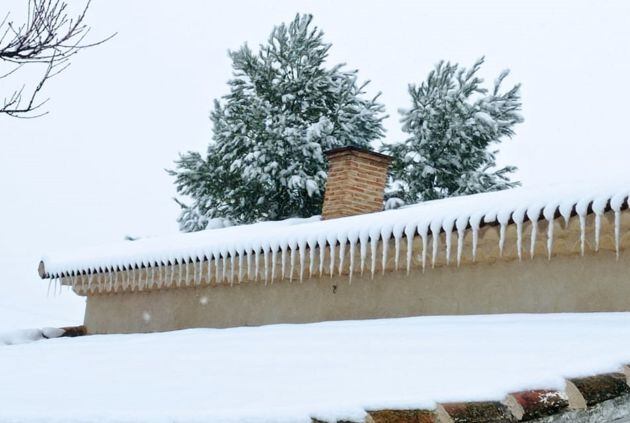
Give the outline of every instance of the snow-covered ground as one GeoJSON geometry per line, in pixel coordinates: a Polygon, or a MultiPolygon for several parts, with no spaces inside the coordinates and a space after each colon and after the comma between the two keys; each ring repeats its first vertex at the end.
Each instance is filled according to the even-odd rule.
{"type": "Polygon", "coordinates": [[[156,334],[92,336],[79,338],[64,338],[0,347],[0,421],[117,421],[201,421],[274,421],[309,422],[309,416],[361,417],[365,408],[392,407],[432,407],[438,401],[500,399],[508,392],[528,388],[564,388],[563,378],[617,370],[622,363],[630,362],[630,313],[603,313],[599,314],[514,315],[452,317],[430,317],[223,329],[198,329],[156,334]]]}

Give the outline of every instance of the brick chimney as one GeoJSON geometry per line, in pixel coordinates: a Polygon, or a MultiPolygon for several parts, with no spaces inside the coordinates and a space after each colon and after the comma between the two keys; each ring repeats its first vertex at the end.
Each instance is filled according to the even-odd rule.
{"type": "Polygon", "coordinates": [[[325,152],[328,160],[329,167],[323,206],[322,219],[328,219],[382,211],[383,209],[384,190],[386,182],[388,168],[391,161],[391,157],[378,153],[355,147],[342,147],[325,152]]]}

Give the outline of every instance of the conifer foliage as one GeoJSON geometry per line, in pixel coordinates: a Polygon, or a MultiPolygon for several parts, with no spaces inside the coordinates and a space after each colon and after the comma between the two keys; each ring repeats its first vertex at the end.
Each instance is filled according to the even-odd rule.
{"type": "Polygon", "coordinates": [[[509,71],[501,73],[490,90],[483,87],[483,80],[476,75],[485,60],[481,58],[469,70],[456,64],[440,62],[419,86],[411,84],[408,89],[412,104],[410,109],[401,110],[403,131],[410,136],[403,142],[384,146],[384,151],[393,156],[389,197],[391,204],[396,204],[395,198],[411,203],[453,196],[500,190],[516,186],[519,182],[510,182],[509,175],[517,169],[511,165],[496,170],[496,145],[514,134],[514,126],[523,120],[519,112],[521,108],[520,84],[502,93],[501,86],[509,71]]]}
{"type": "Polygon", "coordinates": [[[211,116],[213,135],[205,157],[195,152],[184,153],[176,163],[176,170],[169,172],[176,177],[177,192],[193,200],[189,205],[181,204],[180,228],[185,231],[201,230],[222,223],[224,218],[238,224],[261,220],[311,216],[320,213],[326,176],[325,150],[342,146],[368,147],[370,142],[383,136],[384,107],[378,101],[378,96],[366,99],[365,88],[368,83],[358,84],[356,71],[344,69],[343,65],[324,66],[331,46],[324,42],[322,31],[313,25],[311,15],[297,15],[292,22],[275,27],[266,43],[255,52],[245,45],[229,54],[232,61],[233,77],[229,82],[229,93],[215,103],[211,116]]]}

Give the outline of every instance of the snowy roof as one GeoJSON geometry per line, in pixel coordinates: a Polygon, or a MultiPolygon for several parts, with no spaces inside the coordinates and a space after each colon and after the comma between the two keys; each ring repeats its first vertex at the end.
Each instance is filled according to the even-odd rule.
{"type": "MultiPolygon", "coordinates": [[[[530,389],[564,390],[566,378],[618,371],[620,365],[630,363],[630,313],[567,314],[417,317],[409,318],[217,329],[193,329],[164,333],[91,336],[55,339],[3,348],[0,332],[0,372],[2,379],[0,421],[73,422],[97,421],[102,422],[175,421],[198,422],[311,422],[311,416],[326,421],[364,421],[366,409],[434,409],[436,402],[501,400],[507,393],[530,389]],[[89,387],[89,395],[80,387],[89,387]]],[[[568,415],[558,421],[573,421],[568,415]]]]}
{"type": "MultiPolygon", "coordinates": [[[[307,249],[313,257],[316,248],[330,247],[332,258],[336,245],[360,246],[362,266],[368,248],[375,252],[378,241],[395,239],[397,258],[401,239],[406,238],[408,243],[416,236],[422,237],[425,243],[429,235],[444,231],[449,235],[455,231],[461,238],[467,229],[473,233],[473,258],[475,254],[477,229],[484,224],[493,223],[503,227],[514,222],[520,229],[524,221],[550,220],[560,216],[568,220],[573,213],[581,217],[593,212],[598,216],[608,209],[618,212],[626,207],[630,190],[630,181],[600,184],[561,184],[542,187],[519,188],[496,192],[429,201],[393,210],[322,221],[318,217],[236,226],[158,238],[150,238],[50,254],[43,257],[40,272],[41,277],[56,278],[71,275],[184,263],[279,251],[298,254],[302,265],[307,249]]],[[[450,254],[450,236],[447,236],[446,255],[450,254]]]]}

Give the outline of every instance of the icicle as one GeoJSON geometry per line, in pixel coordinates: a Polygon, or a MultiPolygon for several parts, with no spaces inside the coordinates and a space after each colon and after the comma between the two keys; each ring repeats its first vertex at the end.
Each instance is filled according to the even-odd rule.
{"type": "Polygon", "coordinates": [[[211,258],[211,254],[207,254],[206,257],[207,268],[206,279],[206,283],[209,285],[211,283],[212,271],[212,265],[211,267],[212,262],[211,258]]]}
{"type": "Polygon", "coordinates": [[[384,227],[381,229],[382,251],[382,274],[384,275],[386,271],[388,259],[389,246],[389,242],[392,234],[392,227],[384,227]]]}
{"type": "Polygon", "coordinates": [[[188,286],[189,284],[189,260],[187,259],[185,259],[184,263],[185,269],[185,273],[184,286],[188,286]]]}
{"type": "Polygon", "coordinates": [[[309,278],[312,278],[314,272],[315,266],[316,248],[317,242],[314,238],[310,238],[308,242],[309,254],[309,278]]]}
{"type": "Polygon", "coordinates": [[[383,238],[382,243],[383,247],[382,248],[382,264],[381,262],[382,268],[382,274],[384,275],[386,271],[388,259],[389,243],[389,239],[387,239],[383,238]]]}
{"type": "Polygon", "coordinates": [[[331,278],[334,276],[335,260],[336,239],[332,240],[328,238],[330,252],[329,250],[329,254],[330,259],[329,268],[330,276],[331,278]]]}
{"type": "Polygon", "coordinates": [[[428,228],[425,226],[421,228],[419,226],[418,231],[422,241],[422,270],[424,274],[426,267],[427,252],[428,240],[428,228]]]}
{"type": "Polygon", "coordinates": [[[407,249],[406,266],[407,276],[410,273],[413,256],[413,242],[416,230],[415,226],[409,225],[405,227],[405,234],[407,241],[407,249]]]}
{"type": "Polygon", "coordinates": [[[343,272],[343,267],[346,256],[346,242],[341,240],[339,240],[339,265],[337,268],[340,276],[343,272]]]}
{"type": "Polygon", "coordinates": [[[320,238],[318,239],[319,259],[319,276],[322,277],[323,275],[326,247],[326,242],[325,238],[320,238]]]}
{"type": "Polygon", "coordinates": [[[238,256],[238,280],[239,284],[243,282],[243,266],[244,254],[245,254],[244,250],[240,250],[238,256]]]}
{"type": "Polygon", "coordinates": [[[551,258],[553,247],[553,241],[554,223],[555,213],[557,209],[557,204],[549,204],[543,208],[543,215],[547,222],[547,241],[546,243],[548,260],[552,259],[551,258]]]}
{"type": "MultiPolygon", "coordinates": [[[[203,257],[197,257],[197,269],[195,273],[195,277],[194,281],[197,286],[201,284],[202,275],[203,271],[203,257]]],[[[157,268],[160,269],[161,267],[157,268]]]]}
{"type": "Polygon", "coordinates": [[[521,220],[520,220],[516,222],[517,236],[517,253],[519,261],[522,260],[522,228],[523,224],[521,220]]]}
{"type": "Polygon", "coordinates": [[[593,201],[592,205],[592,209],[595,215],[595,251],[599,251],[600,242],[601,226],[601,219],[604,212],[609,201],[609,197],[599,197],[593,201]]]}
{"type": "Polygon", "coordinates": [[[476,257],[478,241],[478,236],[479,230],[478,226],[474,226],[476,227],[472,227],[472,261],[474,262],[476,261],[476,257]]]}
{"type": "Polygon", "coordinates": [[[457,234],[458,232],[457,247],[457,266],[459,267],[461,263],[464,242],[465,230],[461,229],[463,230],[458,229],[457,234]]]}
{"type": "Polygon", "coordinates": [[[535,253],[536,241],[538,229],[538,221],[540,217],[540,213],[542,208],[541,204],[533,207],[528,208],[527,212],[527,216],[530,221],[531,225],[530,248],[530,259],[533,259],[535,253]]]}
{"type": "Polygon", "coordinates": [[[342,276],[344,265],[346,244],[345,239],[340,239],[339,255],[338,274],[342,276]]]}
{"type": "Polygon", "coordinates": [[[292,282],[294,274],[295,264],[295,255],[296,257],[295,251],[297,247],[296,243],[295,245],[290,245],[290,273],[289,278],[290,282],[292,282]]]}
{"type": "Polygon", "coordinates": [[[513,211],[512,218],[516,226],[517,234],[517,255],[519,260],[522,260],[522,230],[525,213],[524,209],[513,211]]]}
{"type": "Polygon", "coordinates": [[[369,241],[369,234],[367,230],[363,230],[359,237],[360,259],[360,272],[362,276],[364,272],[367,253],[367,249],[369,241]]]}
{"type": "Polygon", "coordinates": [[[258,247],[254,250],[254,280],[258,282],[259,277],[260,255],[260,251],[258,247]]]}
{"type": "Polygon", "coordinates": [[[401,240],[405,226],[399,225],[395,227],[393,232],[395,252],[394,259],[394,266],[395,272],[399,270],[400,255],[401,245],[401,240]]]}
{"type": "Polygon", "coordinates": [[[474,262],[476,261],[476,257],[478,244],[478,240],[480,224],[482,218],[482,214],[477,214],[470,217],[469,222],[471,228],[472,234],[472,261],[474,262]]]}
{"type": "MultiPolygon", "coordinates": [[[[128,281],[128,273],[127,268],[124,264],[122,267],[121,282],[121,288],[123,291],[126,290],[128,281]]],[[[83,282],[83,278],[81,278],[81,282],[83,282]]],[[[84,284],[85,283],[81,283],[82,287],[84,284]]]]}
{"type": "Polygon", "coordinates": [[[506,236],[506,228],[511,216],[511,211],[507,210],[503,210],[497,214],[497,220],[500,226],[499,233],[499,256],[502,257],[504,252],[504,248],[506,236]]]}
{"type": "Polygon", "coordinates": [[[277,255],[277,251],[276,249],[272,247],[271,256],[271,285],[274,282],[276,274],[277,255]]]}
{"type": "Polygon", "coordinates": [[[213,255],[214,259],[215,275],[215,284],[219,284],[221,282],[220,279],[220,253],[218,252],[214,252],[213,255]]]}
{"type": "Polygon", "coordinates": [[[562,202],[559,206],[558,209],[561,215],[564,219],[565,224],[565,228],[568,227],[569,222],[573,208],[573,207],[577,205],[572,201],[564,201],[566,202],[562,202]]]}
{"type": "Polygon", "coordinates": [[[227,257],[227,251],[222,251],[221,254],[222,258],[221,281],[226,283],[227,279],[227,257]]]}
{"type": "Polygon", "coordinates": [[[198,274],[197,270],[197,266],[195,266],[196,262],[194,261],[192,262],[193,272],[193,276],[191,285],[196,285],[197,277],[198,274]]]}
{"type": "Polygon", "coordinates": [[[470,216],[465,215],[459,216],[455,222],[455,226],[457,230],[458,235],[457,244],[457,266],[460,266],[463,253],[463,249],[465,240],[465,232],[468,225],[469,217],[470,216]]]}
{"type": "Polygon", "coordinates": [[[235,277],[235,261],[236,263],[235,255],[235,251],[230,251],[229,255],[230,263],[230,277],[229,275],[230,286],[233,286],[235,277]]]}
{"type": "MultiPolygon", "coordinates": [[[[181,259],[177,259],[176,262],[178,269],[178,276],[176,284],[177,288],[181,286],[181,282],[183,278],[183,274],[182,261],[181,259]]],[[[140,276],[139,279],[138,285],[140,285],[140,276]]]]}
{"type": "MultiPolygon", "coordinates": [[[[156,282],[158,288],[164,287],[165,283],[165,266],[166,266],[163,262],[159,262],[158,265],[158,273],[157,277],[158,279],[156,282]]],[[[125,283],[124,280],[123,283],[125,283]]]]}
{"type": "Polygon", "coordinates": [[[620,244],[621,222],[621,208],[624,203],[629,204],[626,202],[630,200],[627,195],[627,191],[617,194],[610,199],[610,205],[614,213],[614,235],[615,243],[616,259],[618,260],[620,256],[620,244]]]}
{"type": "Polygon", "coordinates": [[[353,282],[352,281],[353,274],[355,263],[355,252],[357,239],[353,237],[349,239],[350,245],[350,254],[349,275],[349,283],[353,282]]]}
{"type": "Polygon", "coordinates": [[[247,280],[249,281],[251,281],[255,278],[252,278],[252,270],[251,255],[253,250],[249,249],[246,250],[247,266],[247,280]]]}
{"type": "Polygon", "coordinates": [[[448,219],[442,224],[445,234],[445,243],[446,249],[445,253],[446,265],[450,264],[451,255],[452,239],[452,232],[454,224],[455,223],[453,219],[448,219]]]}
{"type": "Polygon", "coordinates": [[[554,236],[554,223],[553,218],[552,220],[548,220],[547,237],[547,246],[548,260],[550,260],[552,255],[554,236]]]}
{"type": "Polygon", "coordinates": [[[374,278],[376,267],[376,256],[378,244],[378,235],[372,235],[372,233],[370,237],[371,251],[371,277],[374,278]]]}
{"type": "Polygon", "coordinates": [[[430,227],[432,240],[432,250],[431,263],[431,267],[434,268],[437,261],[438,251],[439,253],[439,248],[441,221],[439,222],[432,222],[430,227]]]}
{"type": "Polygon", "coordinates": [[[139,284],[139,288],[140,290],[144,290],[148,286],[149,274],[149,264],[147,263],[144,268],[144,282],[140,282],[139,284]]]}
{"type": "Polygon", "coordinates": [[[583,256],[585,252],[585,247],[586,225],[586,216],[588,211],[588,207],[590,203],[590,199],[583,198],[575,206],[576,213],[578,214],[580,226],[580,247],[581,255],[583,256]]]}
{"type": "Polygon", "coordinates": [[[536,241],[538,225],[538,221],[534,219],[531,223],[532,227],[531,231],[530,244],[530,259],[533,259],[535,252],[536,241]]]}
{"type": "Polygon", "coordinates": [[[264,266],[264,284],[267,285],[268,283],[269,263],[269,252],[267,248],[264,248],[263,252],[264,266]]]}
{"type": "Polygon", "coordinates": [[[616,259],[619,260],[620,252],[620,239],[621,217],[621,213],[619,210],[615,210],[614,213],[614,233],[615,243],[616,259]]]}
{"type": "Polygon", "coordinates": [[[281,248],[281,278],[283,281],[286,277],[286,261],[287,245],[286,243],[282,243],[281,248]]]}
{"type": "Polygon", "coordinates": [[[300,269],[300,282],[304,281],[303,280],[305,267],[306,249],[306,243],[304,240],[300,240],[298,245],[299,249],[300,269]]]}
{"type": "Polygon", "coordinates": [[[585,226],[586,222],[585,215],[579,214],[580,232],[580,247],[581,255],[584,256],[585,250],[585,226]]]}

